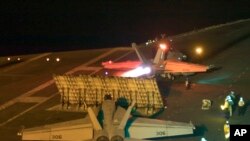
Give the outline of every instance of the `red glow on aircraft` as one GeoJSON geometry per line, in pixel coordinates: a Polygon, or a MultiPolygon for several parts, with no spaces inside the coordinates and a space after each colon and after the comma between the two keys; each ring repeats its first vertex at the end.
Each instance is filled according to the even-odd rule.
{"type": "Polygon", "coordinates": [[[173,72],[171,73],[178,72],[206,72],[208,68],[208,66],[197,64],[190,63],[179,61],[171,60],[167,60],[166,63],[165,70],[169,71],[167,72],[173,72]]]}
{"type": "Polygon", "coordinates": [[[110,64],[114,63],[110,60],[107,62],[110,64]]]}
{"type": "Polygon", "coordinates": [[[121,62],[113,63],[112,60],[110,64],[110,61],[107,62],[103,62],[102,65],[105,67],[103,68],[110,69],[133,69],[141,65],[142,63],[139,61],[129,61],[121,62]]]}

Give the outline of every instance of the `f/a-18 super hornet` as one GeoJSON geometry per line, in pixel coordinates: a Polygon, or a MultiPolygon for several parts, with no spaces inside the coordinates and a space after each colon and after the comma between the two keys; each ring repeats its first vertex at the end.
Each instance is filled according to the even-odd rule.
{"type": "Polygon", "coordinates": [[[118,62],[114,62],[110,61],[102,63],[103,67],[107,69],[137,69],[140,71],[128,71],[128,73],[125,73],[121,76],[136,77],[141,74],[140,73],[148,75],[149,74],[154,75],[152,76],[158,75],[163,77],[167,77],[172,79],[177,75],[185,75],[183,76],[191,75],[197,72],[205,72],[210,68],[207,66],[198,64],[190,63],[182,61],[186,56],[179,52],[175,51],[174,51],[165,44],[163,43],[159,44],[159,47],[155,56],[154,60],[152,61],[146,58],[140,50],[135,43],[132,43],[132,48],[134,48],[139,59],[139,61],[132,61],[118,62]],[[165,55],[167,52],[167,56],[165,60],[165,55]]]}
{"type": "Polygon", "coordinates": [[[99,112],[95,112],[91,107],[87,107],[88,115],[85,119],[74,120],[65,122],[27,129],[21,130],[22,140],[58,140],[81,141],[85,140],[108,141],[138,140],[155,138],[164,137],[193,134],[194,126],[192,123],[186,123],[169,121],[131,116],[131,112],[136,102],[132,102],[130,106],[126,110],[120,106],[116,106],[116,102],[109,96],[106,95],[99,112]],[[100,114],[101,111],[102,118],[97,118],[98,113],[100,114]]]}

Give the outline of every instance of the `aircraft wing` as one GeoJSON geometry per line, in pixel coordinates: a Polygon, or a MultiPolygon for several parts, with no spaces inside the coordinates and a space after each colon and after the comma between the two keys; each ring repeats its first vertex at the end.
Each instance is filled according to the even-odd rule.
{"type": "Polygon", "coordinates": [[[92,140],[93,138],[93,128],[91,122],[87,123],[83,120],[85,119],[77,119],[79,120],[74,120],[65,122],[48,125],[43,126],[39,127],[31,128],[22,130],[22,140],[92,140]]]}
{"type": "Polygon", "coordinates": [[[129,136],[130,138],[141,139],[155,138],[172,136],[183,135],[193,134],[193,130],[195,129],[194,125],[191,123],[175,122],[171,121],[167,121],[155,119],[140,118],[136,118],[133,120],[129,122],[132,122],[128,130],[129,136]]]}
{"type": "Polygon", "coordinates": [[[142,64],[140,61],[131,61],[119,62],[115,63],[110,61],[106,62],[103,62],[102,65],[104,68],[109,69],[132,69],[136,68],[142,64]]]}
{"type": "Polygon", "coordinates": [[[164,69],[168,72],[176,73],[179,72],[184,72],[182,73],[189,72],[206,72],[208,70],[208,66],[197,64],[185,62],[173,60],[168,60],[167,59],[166,64],[164,69]]]}

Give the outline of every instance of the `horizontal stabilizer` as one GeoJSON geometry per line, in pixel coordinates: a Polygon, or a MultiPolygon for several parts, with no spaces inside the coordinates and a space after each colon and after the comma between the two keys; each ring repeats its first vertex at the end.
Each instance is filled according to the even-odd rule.
{"type": "Polygon", "coordinates": [[[77,120],[65,122],[38,127],[26,129],[25,128],[22,132],[22,140],[91,140],[93,137],[93,128],[91,124],[85,124],[83,123],[83,119],[79,119],[81,120],[77,120]]]}
{"type": "Polygon", "coordinates": [[[140,139],[128,138],[123,139],[126,141],[151,141],[149,140],[144,140],[140,139]]]}
{"type": "Polygon", "coordinates": [[[133,122],[129,128],[129,134],[131,138],[141,139],[150,138],[155,138],[173,136],[184,135],[193,134],[194,125],[191,123],[175,122],[171,121],[167,121],[154,119],[140,118],[136,118],[133,122]]]}

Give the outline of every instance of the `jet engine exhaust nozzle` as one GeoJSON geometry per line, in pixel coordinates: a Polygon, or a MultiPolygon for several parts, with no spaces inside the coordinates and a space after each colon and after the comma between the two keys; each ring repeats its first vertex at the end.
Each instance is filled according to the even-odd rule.
{"type": "Polygon", "coordinates": [[[119,136],[120,135],[116,135],[112,137],[111,140],[112,141],[124,141],[123,137],[119,136]]]}
{"type": "Polygon", "coordinates": [[[98,141],[109,141],[109,138],[106,136],[100,136],[95,140],[98,141]]]}

